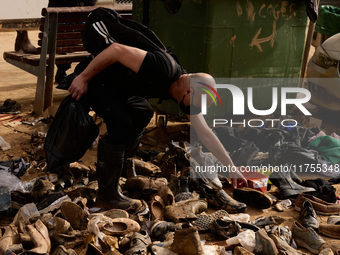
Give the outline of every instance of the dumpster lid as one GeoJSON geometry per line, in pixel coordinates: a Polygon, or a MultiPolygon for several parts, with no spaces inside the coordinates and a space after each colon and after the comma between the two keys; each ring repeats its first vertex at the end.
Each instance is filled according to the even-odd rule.
{"type": "Polygon", "coordinates": [[[330,57],[336,60],[340,60],[340,33],[338,33],[336,34],[325,41],[322,45],[323,48],[327,53],[330,57]]]}

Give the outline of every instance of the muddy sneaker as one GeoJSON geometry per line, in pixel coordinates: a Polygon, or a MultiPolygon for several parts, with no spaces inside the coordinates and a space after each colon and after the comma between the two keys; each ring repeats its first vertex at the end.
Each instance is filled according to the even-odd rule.
{"type": "Polygon", "coordinates": [[[155,223],[154,224],[150,230],[150,235],[157,240],[163,240],[166,233],[173,232],[176,230],[181,229],[181,227],[180,223],[178,224],[173,223],[175,222],[159,221],[155,223]]]}
{"type": "Polygon", "coordinates": [[[1,107],[0,105],[0,113],[3,114],[17,114],[21,113],[21,108],[19,104],[15,101],[10,99],[7,99],[1,107]]]}
{"type": "Polygon", "coordinates": [[[151,243],[151,240],[147,232],[143,230],[139,232],[135,232],[131,237],[131,241],[129,251],[128,249],[125,253],[125,255],[146,254],[145,255],[147,254],[148,247],[151,243]]]}
{"type": "Polygon", "coordinates": [[[302,206],[299,216],[300,221],[303,226],[307,228],[310,227],[314,229],[317,229],[319,226],[319,221],[317,218],[316,212],[315,212],[311,203],[307,200],[305,200],[302,206]]]}
{"type": "Polygon", "coordinates": [[[297,245],[297,246],[306,248],[307,249],[311,252],[315,254],[318,254],[320,246],[326,242],[311,228],[304,228],[300,223],[296,222],[295,221],[291,229],[293,237],[297,245]]]}
{"type": "Polygon", "coordinates": [[[231,237],[233,237],[237,235],[241,230],[242,228],[237,221],[229,220],[216,219],[213,223],[211,227],[212,232],[214,233],[217,239],[225,240],[231,237]]]}

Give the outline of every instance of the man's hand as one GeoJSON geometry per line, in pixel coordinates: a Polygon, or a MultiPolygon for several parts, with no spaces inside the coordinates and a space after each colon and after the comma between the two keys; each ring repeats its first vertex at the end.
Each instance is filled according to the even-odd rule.
{"type": "Polygon", "coordinates": [[[238,170],[236,171],[231,171],[229,174],[230,179],[231,177],[233,188],[236,189],[237,189],[238,185],[239,182],[240,186],[247,187],[248,187],[248,183],[247,181],[242,174],[242,172],[241,174],[238,170]]]}
{"type": "Polygon", "coordinates": [[[80,99],[82,95],[87,93],[88,87],[88,82],[83,78],[81,74],[74,79],[71,85],[68,90],[71,94],[73,99],[74,98],[76,101],[80,100],[80,99]]]}

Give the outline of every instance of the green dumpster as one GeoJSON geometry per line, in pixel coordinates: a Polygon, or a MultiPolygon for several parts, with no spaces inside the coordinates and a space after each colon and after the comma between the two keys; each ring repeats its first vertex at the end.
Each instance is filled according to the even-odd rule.
{"type": "Polygon", "coordinates": [[[328,5],[322,5],[320,8],[318,15],[318,19],[315,26],[315,32],[328,35],[331,36],[336,34],[340,32],[340,8],[334,6],[328,5]]]}
{"type": "MultiPolygon", "coordinates": [[[[165,6],[165,2],[175,2],[173,1],[145,0],[133,0],[133,18],[149,27],[154,31],[167,47],[172,47],[172,52],[177,55],[181,63],[188,72],[207,72],[216,78],[299,78],[300,74],[304,49],[307,23],[306,7],[298,1],[258,0],[241,0],[237,1],[219,0],[190,0],[178,1],[180,8],[171,14],[165,6]]],[[[264,79],[259,87],[255,88],[253,93],[263,95],[254,99],[254,105],[259,109],[267,109],[271,107],[272,79],[266,83],[264,79]],[[268,95],[269,100],[264,100],[264,95],[268,95]]],[[[214,112],[213,116],[232,112],[232,99],[230,93],[224,93],[222,100],[227,103],[214,112]]],[[[179,112],[177,105],[169,101],[163,101],[162,105],[158,105],[156,100],[151,100],[152,105],[159,109],[173,113],[179,112]]],[[[247,91],[247,83],[241,88],[245,96],[247,91]]],[[[297,79],[295,86],[299,83],[297,79]]]]}

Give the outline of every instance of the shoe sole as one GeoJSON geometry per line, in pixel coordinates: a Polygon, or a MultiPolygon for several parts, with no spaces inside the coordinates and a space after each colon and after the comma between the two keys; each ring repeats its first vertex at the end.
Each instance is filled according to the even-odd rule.
{"type": "Polygon", "coordinates": [[[240,202],[242,202],[248,205],[250,205],[258,209],[266,209],[271,207],[272,205],[272,201],[270,197],[264,193],[260,191],[254,190],[256,189],[246,188],[240,188],[238,189],[234,189],[233,194],[234,199],[240,202]]]}
{"type": "Polygon", "coordinates": [[[312,248],[302,240],[298,238],[294,237],[294,241],[296,242],[297,246],[306,248],[306,249],[315,254],[319,254],[319,251],[312,248]]]}
{"type": "MultiPolygon", "coordinates": [[[[316,213],[322,215],[326,215],[327,216],[337,214],[335,212],[333,213],[327,213],[319,211],[317,211],[314,209],[316,213]]],[[[301,211],[301,207],[298,207],[296,204],[295,207],[294,207],[296,211],[300,212],[301,211]]]]}

